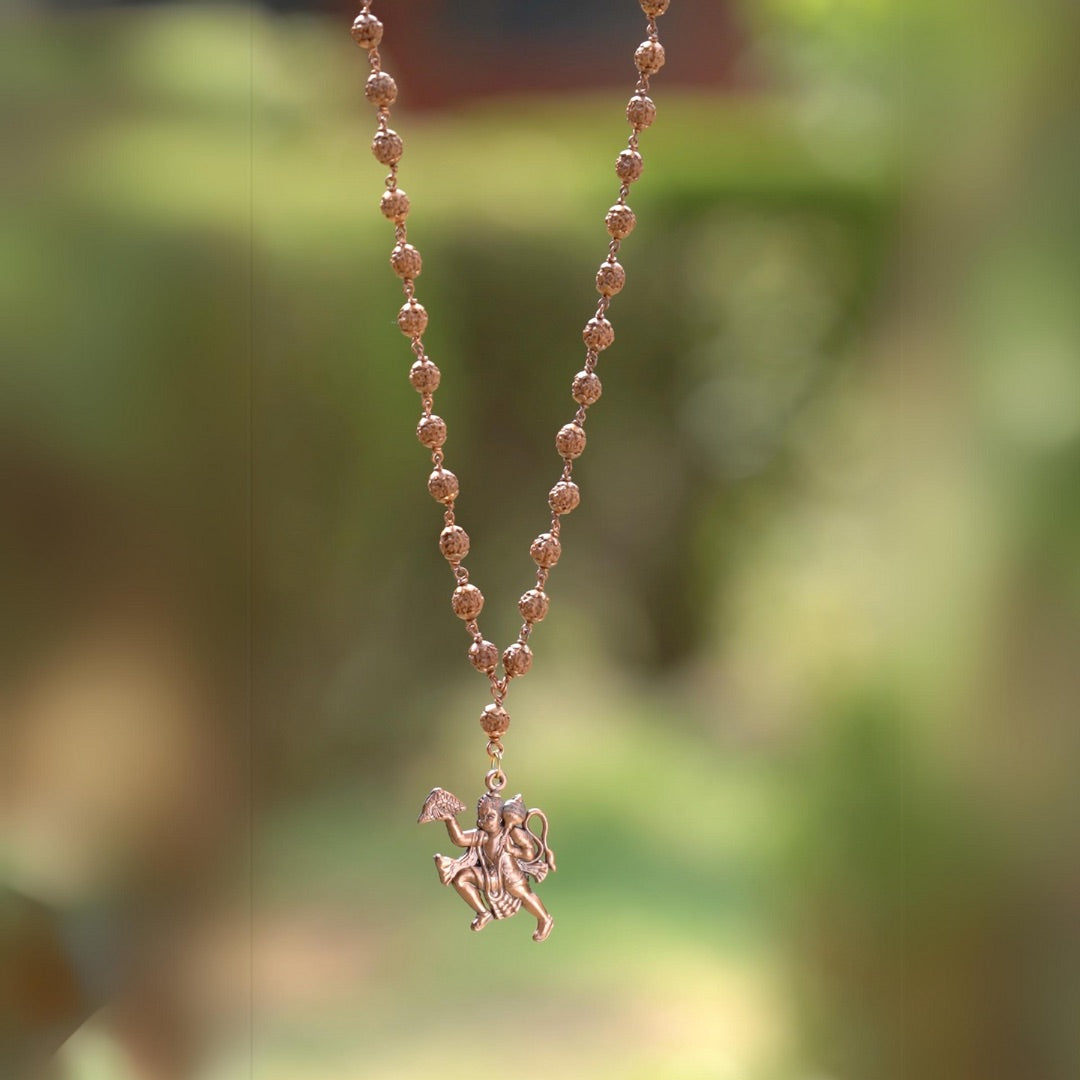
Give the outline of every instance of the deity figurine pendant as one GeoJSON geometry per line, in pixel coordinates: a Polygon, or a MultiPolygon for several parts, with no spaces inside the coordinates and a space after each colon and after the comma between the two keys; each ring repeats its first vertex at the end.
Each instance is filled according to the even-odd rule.
{"type": "Polygon", "coordinates": [[[493,919],[507,919],[523,907],[537,919],[537,927],[532,936],[535,942],[545,941],[553,926],[553,918],[528,884],[530,877],[539,883],[556,867],[555,856],[547,844],[548,822],[545,814],[537,809],[527,809],[520,794],[504,801],[497,790],[490,790],[478,800],[476,828],[463,831],[456,818],[467,806],[449,791],[436,787],[428,794],[418,819],[419,824],[439,820],[445,822],[451,843],[467,850],[456,859],[436,853],[434,859],[442,885],[452,885],[476,914],[471,923],[471,930],[480,931],[493,919]],[[541,821],[541,831],[538,835],[528,827],[533,817],[541,821]]]}

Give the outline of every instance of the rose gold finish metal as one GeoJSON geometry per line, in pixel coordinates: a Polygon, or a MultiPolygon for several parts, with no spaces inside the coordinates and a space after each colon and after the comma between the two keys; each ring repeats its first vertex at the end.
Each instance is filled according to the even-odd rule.
{"type": "MultiPolygon", "coordinates": [[[[508,713],[500,703],[492,702],[485,707],[480,718],[481,726],[489,738],[489,756],[491,745],[509,730],[511,719],[508,713]]],[[[499,750],[500,757],[502,752],[500,745],[499,750]]]]}
{"type": "Polygon", "coordinates": [[[642,176],[644,162],[639,150],[639,134],[654,122],[657,108],[648,93],[650,77],[661,69],[666,58],[658,37],[656,18],[666,12],[671,0],[638,0],[647,17],[647,38],[636,49],[633,60],[640,75],[625,112],[632,131],[615,164],[620,186],[617,199],[606,215],[607,254],[595,277],[600,300],[581,334],[587,351],[583,367],[573,379],[572,396],[578,407],[571,420],[560,428],[554,443],[564,466],[548,496],[551,526],[531,543],[530,554],[536,566],[535,583],[517,602],[524,621],[517,637],[502,653],[503,677],[497,676],[500,650],[482,635],[477,621],[485,602],[463,563],[470,549],[469,536],[455,521],[455,502],[459,493],[458,477],[443,465],[447,423],[432,410],[442,374],[426,354],[423,338],[430,316],[417,298],[415,282],[424,264],[420,251],[408,242],[409,196],[398,185],[398,167],[404,153],[404,139],[389,127],[390,107],[397,99],[397,82],[381,68],[382,23],[371,12],[372,0],[365,0],[350,33],[367,53],[371,69],[363,94],[378,112],[371,153],[389,169],[378,208],[395,225],[391,267],[401,281],[405,301],[396,319],[416,358],[408,378],[422,399],[416,437],[431,454],[430,495],[444,507],[439,547],[455,578],[452,607],[470,635],[469,661],[488,679],[492,702],[480,716],[491,766],[484,780],[488,793],[479,800],[477,829],[462,831],[455,818],[466,806],[440,787],[431,791],[418,821],[444,820],[452,842],[468,850],[458,859],[435,855],[441,882],[453,885],[476,914],[471,929],[481,930],[490,920],[506,918],[523,906],[538,919],[534,940],[543,941],[550,932],[553,920],[527,883],[530,876],[539,882],[556,863],[547,843],[547,818],[539,810],[526,810],[519,795],[505,801],[497,794],[506,786],[501,738],[509,728],[510,717],[503,706],[511,680],[529,672],[534,656],[527,642],[535,626],[548,614],[547,578],[561,555],[561,519],[579,505],[580,491],[572,479],[574,462],[585,451],[587,410],[600,399],[602,386],[595,372],[601,352],[613,346],[616,332],[606,315],[612,300],[625,286],[626,272],[617,259],[622,243],[634,229],[637,217],[626,202],[630,186],[642,176]],[[543,823],[539,837],[527,826],[533,816],[543,823]]]}
{"type": "Polygon", "coordinates": [[[482,930],[490,921],[511,917],[523,908],[537,919],[533,940],[541,943],[550,934],[554,920],[529,885],[530,877],[538,883],[556,869],[555,857],[548,844],[548,821],[543,812],[535,808],[527,810],[520,794],[506,801],[498,794],[506,785],[506,778],[500,769],[492,769],[486,776],[487,793],[477,803],[477,823],[475,829],[463,830],[455,817],[466,808],[457,797],[441,788],[432,789],[423,806],[417,822],[444,821],[451,842],[466,852],[455,859],[438,853],[434,857],[440,883],[454,887],[476,915],[469,925],[473,931],[482,930]],[[539,835],[528,827],[534,817],[542,824],[539,835]]]}

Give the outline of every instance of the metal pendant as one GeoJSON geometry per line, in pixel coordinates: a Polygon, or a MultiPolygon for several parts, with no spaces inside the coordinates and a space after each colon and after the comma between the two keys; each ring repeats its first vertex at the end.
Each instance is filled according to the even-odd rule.
{"type": "Polygon", "coordinates": [[[537,919],[533,940],[539,942],[547,938],[553,926],[553,919],[540,899],[531,889],[529,878],[539,882],[556,869],[555,857],[547,842],[548,820],[540,809],[527,809],[520,794],[505,800],[499,795],[506,778],[499,770],[492,770],[487,777],[488,791],[478,800],[476,828],[463,830],[455,817],[466,809],[465,804],[450,792],[437,786],[429,793],[417,822],[444,821],[451,842],[466,851],[456,859],[436,853],[434,859],[442,885],[452,885],[473,911],[472,930],[480,931],[494,919],[508,918],[523,908],[537,919]],[[535,817],[542,825],[537,834],[528,825],[535,817]]]}

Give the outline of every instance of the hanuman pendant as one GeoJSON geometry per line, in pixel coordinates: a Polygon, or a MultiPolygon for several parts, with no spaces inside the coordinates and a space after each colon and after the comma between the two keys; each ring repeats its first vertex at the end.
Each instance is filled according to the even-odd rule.
{"type": "Polygon", "coordinates": [[[417,822],[444,821],[451,842],[466,851],[456,859],[438,853],[433,856],[442,885],[452,885],[476,914],[471,923],[472,931],[480,931],[493,919],[508,918],[524,908],[538,920],[533,940],[541,943],[550,935],[554,920],[541,900],[530,888],[529,878],[539,882],[556,869],[555,857],[547,842],[548,820],[540,809],[527,809],[520,794],[504,801],[499,793],[506,780],[500,770],[492,770],[487,779],[488,791],[478,800],[476,828],[463,830],[455,817],[467,808],[455,795],[439,787],[433,789],[425,801],[417,822]],[[528,826],[533,817],[542,822],[539,835],[528,826]]]}

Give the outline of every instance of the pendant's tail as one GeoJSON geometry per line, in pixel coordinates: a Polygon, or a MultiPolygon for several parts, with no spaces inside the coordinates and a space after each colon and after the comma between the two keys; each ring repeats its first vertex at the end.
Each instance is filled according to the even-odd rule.
{"type": "Polygon", "coordinates": [[[547,817],[543,811],[534,808],[529,810],[526,816],[526,827],[528,827],[528,821],[535,816],[541,820],[542,824],[541,833],[539,838],[542,848],[544,858],[549,868],[553,872],[557,870],[556,866],[555,855],[548,845],[547,838],[549,826],[547,817]]]}

